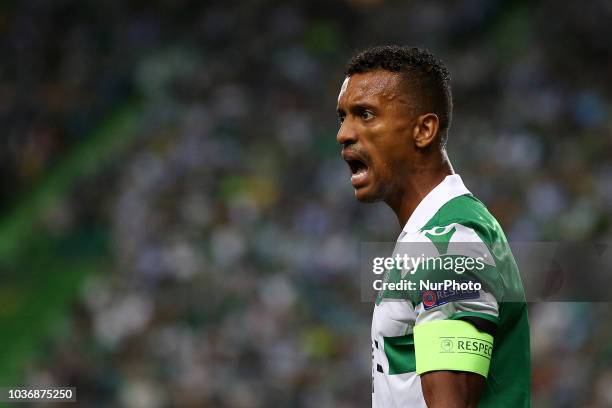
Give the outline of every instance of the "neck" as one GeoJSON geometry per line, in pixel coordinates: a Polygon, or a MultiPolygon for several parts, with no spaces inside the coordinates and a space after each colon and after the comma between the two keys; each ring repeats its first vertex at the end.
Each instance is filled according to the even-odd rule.
{"type": "Polygon", "coordinates": [[[454,171],[445,151],[442,151],[434,166],[429,165],[413,169],[405,179],[404,183],[396,194],[389,199],[385,200],[397,216],[400,227],[404,226],[416,208],[426,195],[445,179],[446,176],[454,174],[454,171]]]}

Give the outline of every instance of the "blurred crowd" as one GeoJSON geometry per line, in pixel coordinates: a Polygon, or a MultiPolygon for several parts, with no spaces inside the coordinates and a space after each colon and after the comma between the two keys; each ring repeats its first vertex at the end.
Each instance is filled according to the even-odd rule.
{"type": "MultiPolygon", "coordinates": [[[[372,305],[360,301],[359,254],[361,241],[394,241],[401,227],[383,204],[363,205],[354,200],[348,169],[339,156],[335,107],[345,62],[355,51],[370,45],[393,42],[430,48],[451,70],[455,109],[448,147],[451,160],[469,189],[486,203],[512,241],[562,240],[611,241],[612,145],[611,128],[612,8],[607,1],[530,3],[477,0],[462,2],[406,2],[370,0],[274,2],[168,1],[85,2],[28,0],[0,6],[0,43],[4,54],[0,74],[1,162],[1,209],[7,210],[74,147],[85,142],[102,120],[130,97],[144,101],[141,124],[129,150],[93,179],[84,181],[62,205],[72,228],[95,217],[108,230],[113,252],[106,270],[87,279],[61,329],[48,343],[48,355],[26,367],[28,383],[77,386],[79,406],[175,407],[361,407],[370,405],[370,322],[372,305]]],[[[610,321],[612,308],[606,303],[540,303],[531,305],[534,407],[612,407],[612,327],[601,322],[610,321]]]]}

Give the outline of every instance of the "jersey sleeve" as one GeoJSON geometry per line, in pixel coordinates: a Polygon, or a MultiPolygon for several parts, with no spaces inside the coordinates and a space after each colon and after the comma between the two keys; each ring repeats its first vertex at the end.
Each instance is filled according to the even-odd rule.
{"type": "Polygon", "coordinates": [[[434,351],[435,357],[427,360],[436,362],[430,368],[463,370],[457,367],[469,367],[464,370],[478,372],[486,377],[491,355],[470,354],[471,344],[478,344],[481,351],[486,350],[490,353],[499,322],[499,304],[503,295],[495,258],[483,239],[483,232],[459,223],[450,224],[431,228],[422,232],[430,246],[429,254],[413,275],[419,289],[411,293],[416,315],[414,330],[418,332],[420,327],[427,325],[427,329],[421,331],[421,344],[416,344],[418,368],[419,347],[432,347],[440,349],[434,351]],[[431,339],[427,337],[433,327],[428,324],[441,321],[459,321],[469,323],[472,331],[455,333],[431,335],[431,339]],[[451,358],[448,367],[444,366],[445,358],[457,356],[464,359],[467,364],[454,365],[451,358]],[[465,346],[467,350],[458,350],[465,346]],[[472,366],[481,368],[472,370],[472,366]],[[448,351],[443,348],[452,347],[448,351]]]}
{"type": "Polygon", "coordinates": [[[482,238],[486,231],[477,232],[476,228],[458,223],[451,223],[445,226],[435,227],[422,232],[435,249],[429,253],[434,255],[426,257],[413,275],[419,288],[412,295],[417,316],[416,325],[424,322],[443,319],[462,319],[468,321],[484,320],[497,325],[499,316],[499,302],[503,296],[502,286],[495,259],[489,248],[482,238]]]}

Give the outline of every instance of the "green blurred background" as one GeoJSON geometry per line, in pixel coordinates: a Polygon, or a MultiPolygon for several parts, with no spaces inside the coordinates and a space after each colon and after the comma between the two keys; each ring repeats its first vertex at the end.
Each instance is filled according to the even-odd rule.
{"type": "MultiPolygon", "coordinates": [[[[370,305],[359,301],[359,244],[363,241],[394,241],[400,227],[386,206],[356,204],[336,142],[335,104],[346,60],[359,49],[384,42],[428,47],[446,63],[452,74],[455,112],[448,153],[469,189],[486,203],[513,241],[549,240],[611,242],[612,160],[611,114],[612,6],[603,0],[585,2],[423,1],[399,2],[386,0],[205,2],[160,0],[115,2],[26,0],[0,2],[0,115],[3,133],[0,137],[0,386],[49,385],[77,387],[77,406],[174,407],[358,407],[370,405],[370,305]]],[[[531,305],[534,407],[612,407],[612,337],[610,305],[605,303],[540,303],[531,305]]]]}

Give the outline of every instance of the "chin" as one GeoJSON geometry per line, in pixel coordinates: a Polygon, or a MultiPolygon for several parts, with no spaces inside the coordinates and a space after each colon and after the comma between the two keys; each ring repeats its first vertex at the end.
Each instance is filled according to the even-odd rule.
{"type": "Polygon", "coordinates": [[[382,197],[378,194],[370,187],[363,187],[355,189],[355,196],[358,201],[365,203],[372,203],[381,201],[382,197]]]}

